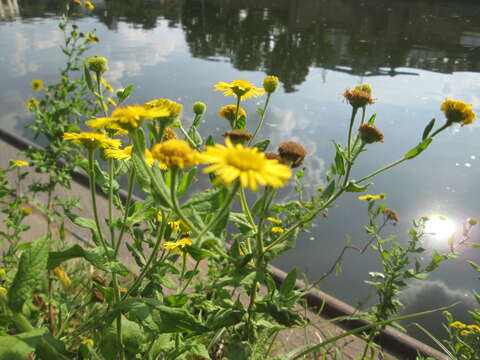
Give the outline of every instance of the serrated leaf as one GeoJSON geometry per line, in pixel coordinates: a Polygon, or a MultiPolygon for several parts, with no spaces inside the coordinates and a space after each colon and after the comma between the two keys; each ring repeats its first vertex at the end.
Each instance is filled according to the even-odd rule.
{"type": "Polygon", "coordinates": [[[50,244],[50,237],[45,236],[33,243],[31,247],[21,254],[17,272],[8,292],[8,306],[14,311],[21,312],[24,302],[30,299],[40,279],[44,277],[48,258],[48,252],[50,244]]]}

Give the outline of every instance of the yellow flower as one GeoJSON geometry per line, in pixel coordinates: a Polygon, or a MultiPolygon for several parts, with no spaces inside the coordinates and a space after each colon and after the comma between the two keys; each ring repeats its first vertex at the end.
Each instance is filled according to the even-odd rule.
{"type": "Polygon", "coordinates": [[[114,91],[113,87],[107,82],[105,78],[102,77],[101,80],[101,82],[108,91],[113,93],[114,91]]]}
{"type": "Polygon", "coordinates": [[[225,146],[218,144],[211,146],[207,146],[205,152],[199,155],[199,159],[200,163],[213,164],[204,170],[205,174],[214,172],[219,176],[215,179],[215,183],[222,182],[228,185],[239,179],[242,187],[249,187],[254,191],[258,191],[258,184],[275,187],[281,187],[285,185],[287,181],[291,176],[291,170],[286,166],[280,163],[276,160],[270,160],[266,158],[265,154],[261,152],[256,147],[250,148],[248,147],[244,148],[241,144],[233,145],[227,137],[225,146]]]}
{"type": "Polygon", "coordinates": [[[25,207],[21,209],[22,213],[25,215],[31,215],[32,213],[32,209],[28,207],[25,207]]]}
{"type": "Polygon", "coordinates": [[[168,222],[168,224],[170,227],[173,233],[174,232],[178,232],[176,233],[180,232],[180,221],[178,220],[176,221],[172,221],[168,222]]]}
{"type": "Polygon", "coordinates": [[[282,223],[282,220],[279,219],[274,217],[267,217],[266,219],[271,222],[273,223],[280,224],[282,223]]]}
{"type": "MultiPolygon", "coordinates": [[[[233,122],[235,119],[237,109],[237,105],[229,105],[221,107],[219,112],[219,116],[231,122],[233,122]]],[[[243,108],[239,106],[238,113],[238,118],[245,117],[247,116],[247,114],[243,108]]]]}
{"type": "Polygon", "coordinates": [[[187,246],[191,246],[192,244],[190,238],[186,237],[183,238],[175,242],[168,241],[163,244],[164,249],[171,251],[172,253],[179,254],[184,254],[183,249],[187,246]]]}
{"type": "Polygon", "coordinates": [[[62,82],[67,82],[68,81],[68,77],[63,75],[62,75],[60,79],[61,79],[62,82]]]}
{"type": "Polygon", "coordinates": [[[161,163],[165,164],[169,169],[176,167],[182,169],[186,167],[193,166],[197,164],[197,158],[198,154],[195,150],[190,147],[188,143],[182,140],[175,139],[171,139],[164,142],[154,145],[152,149],[152,153],[153,157],[161,163]]]}
{"type": "Polygon", "coordinates": [[[159,211],[158,210],[156,217],[157,222],[160,223],[163,221],[162,213],[159,211]]]}
{"type": "Polygon", "coordinates": [[[461,123],[463,127],[465,125],[472,124],[475,120],[475,114],[472,109],[471,110],[472,105],[458,100],[446,99],[441,106],[441,111],[443,111],[446,117],[448,122],[453,123],[451,122],[461,123]]]}
{"type": "Polygon", "coordinates": [[[7,289],[3,287],[0,287],[0,294],[7,294],[7,289]]]}
{"type": "Polygon", "coordinates": [[[73,3],[79,6],[83,6],[83,5],[80,0],[72,0],[73,3]]]}
{"type": "Polygon", "coordinates": [[[98,130],[110,129],[115,131],[115,135],[124,136],[124,135],[128,135],[128,131],[121,128],[115,121],[110,118],[96,118],[86,122],[86,125],[93,129],[98,130]]]}
{"type": "Polygon", "coordinates": [[[271,230],[272,232],[277,233],[283,233],[285,230],[283,228],[279,227],[272,227],[271,230]]]}
{"type": "Polygon", "coordinates": [[[28,162],[21,160],[10,160],[11,165],[16,166],[14,167],[19,167],[28,166],[29,164],[28,162]]]}
{"type": "MultiPolygon", "coordinates": [[[[106,158],[111,158],[119,160],[127,161],[131,160],[133,146],[131,145],[122,149],[118,148],[111,148],[105,149],[104,154],[106,158]]],[[[145,149],[145,160],[148,166],[152,167],[154,163],[154,159],[149,149],[145,149]]],[[[159,166],[162,170],[166,170],[166,166],[160,163],[159,162],[159,166]]]]}
{"type": "Polygon", "coordinates": [[[363,195],[358,197],[359,200],[366,200],[368,201],[373,200],[377,200],[379,199],[384,200],[386,199],[386,195],[385,193],[381,193],[377,195],[366,194],[368,195],[363,195]]]}
{"type": "Polygon", "coordinates": [[[474,226],[478,224],[479,220],[476,218],[471,217],[467,219],[467,223],[472,226],[474,226]]]}
{"type": "Polygon", "coordinates": [[[31,86],[33,91],[39,91],[43,89],[43,81],[39,79],[34,79],[33,81],[32,79],[31,86]]]}
{"type": "Polygon", "coordinates": [[[102,133],[83,132],[81,133],[64,133],[63,140],[69,140],[82,145],[86,148],[90,150],[97,148],[102,148],[106,149],[111,148],[119,148],[121,144],[120,140],[114,139],[109,138],[106,134],[102,133]]]}
{"type": "Polygon", "coordinates": [[[89,338],[87,339],[82,340],[82,342],[81,343],[86,345],[90,345],[93,346],[94,344],[94,340],[89,338]]]}
{"type": "Polygon", "coordinates": [[[54,270],[54,272],[57,277],[65,288],[69,288],[71,285],[71,281],[68,276],[67,274],[61,266],[57,266],[54,270]]]}
{"type": "Polygon", "coordinates": [[[113,110],[112,117],[106,118],[99,118],[88,121],[87,126],[94,128],[107,128],[115,130],[121,129],[128,131],[138,128],[145,120],[160,117],[166,116],[169,114],[167,109],[157,108],[147,109],[139,105],[133,105],[113,110]]]}
{"type": "Polygon", "coordinates": [[[87,39],[92,42],[94,43],[98,43],[99,42],[99,38],[94,34],[90,33],[87,34],[87,39]]]}
{"type": "Polygon", "coordinates": [[[95,9],[94,8],[94,5],[89,1],[85,1],[85,3],[84,3],[86,7],[87,7],[91,10],[95,9]]]}
{"type": "Polygon", "coordinates": [[[466,336],[470,335],[471,332],[467,330],[462,330],[460,333],[461,336],[466,336]]]}
{"type": "Polygon", "coordinates": [[[480,326],[479,326],[475,324],[471,325],[468,325],[467,328],[471,330],[474,330],[476,332],[480,332],[480,326]]]}
{"type": "Polygon", "coordinates": [[[249,98],[256,97],[260,96],[265,94],[265,90],[261,88],[258,88],[249,82],[245,80],[234,80],[230,83],[222,82],[215,84],[215,91],[224,91],[223,96],[235,96],[239,97],[241,101],[249,98]]]}
{"type": "Polygon", "coordinates": [[[450,324],[450,326],[454,328],[465,328],[466,326],[466,325],[459,321],[456,321],[450,324]]]}
{"type": "Polygon", "coordinates": [[[28,110],[32,110],[36,108],[39,104],[39,101],[32,97],[30,97],[27,102],[26,107],[28,110]]]}
{"type": "Polygon", "coordinates": [[[0,279],[5,277],[6,276],[6,272],[4,268],[0,268],[0,279]]]}
{"type": "Polygon", "coordinates": [[[165,112],[165,115],[155,116],[158,118],[166,118],[171,121],[173,121],[179,117],[182,111],[183,107],[182,105],[175,102],[169,99],[162,98],[158,99],[152,100],[144,104],[144,107],[149,110],[155,111],[165,112]]]}

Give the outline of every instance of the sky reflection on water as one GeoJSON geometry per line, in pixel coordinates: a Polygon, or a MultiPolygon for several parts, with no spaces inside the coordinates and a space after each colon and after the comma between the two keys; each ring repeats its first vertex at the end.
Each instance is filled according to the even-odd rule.
{"type": "MultiPolygon", "coordinates": [[[[385,133],[385,144],[372,144],[352,174],[357,179],[400,157],[418,142],[424,127],[432,117],[444,122],[439,106],[446,96],[474,104],[475,111],[480,112],[480,26],[473,21],[480,13],[479,6],[442,3],[372,0],[360,6],[358,1],[226,1],[136,1],[96,1],[97,8],[92,16],[78,16],[80,31],[89,32],[94,26],[101,41],[90,53],[108,57],[110,69],[105,78],[116,88],[136,84],[130,103],[142,103],[157,97],[168,97],[180,102],[188,109],[198,99],[209,105],[202,130],[220,137],[228,125],[217,116],[217,109],[231,101],[212,90],[216,82],[243,78],[260,85],[265,73],[279,75],[283,88],[275,94],[261,136],[272,138],[272,149],[285,140],[301,141],[309,151],[305,184],[324,185],[325,172],[334,153],[331,139],[344,142],[350,107],[343,102],[340,93],[365,81],[372,85],[377,102],[369,111],[377,113],[377,125],[385,133]]],[[[401,225],[387,229],[404,241],[412,220],[425,215],[443,214],[460,226],[467,217],[479,217],[478,190],[480,148],[477,123],[471,126],[450,129],[437,138],[426,152],[417,158],[375,179],[371,192],[387,192],[387,203],[401,215],[401,225]]],[[[58,48],[61,38],[55,17],[63,9],[60,1],[18,1],[20,15],[0,23],[0,123],[2,127],[24,134],[29,115],[24,108],[27,97],[34,95],[30,89],[30,79],[41,78],[47,83],[56,81],[63,59],[58,48]]],[[[362,227],[368,220],[365,203],[347,193],[313,231],[300,237],[297,246],[279,259],[276,264],[286,270],[296,267],[313,281],[327,270],[342,247],[347,233],[359,247],[368,241],[362,227]]],[[[465,260],[480,260],[479,252],[464,249],[459,260],[446,263],[424,287],[409,291],[405,297],[409,302],[408,309],[428,307],[440,299],[452,303],[479,286],[465,260]]],[[[325,280],[323,289],[353,304],[369,295],[369,289],[360,281],[368,278],[368,272],[378,271],[378,261],[368,254],[347,253],[343,275],[325,280]]],[[[252,117],[262,100],[252,100],[245,103],[245,108],[252,117]]],[[[426,246],[443,250],[443,241],[427,241],[426,246]]],[[[185,111],[185,121],[192,121],[191,111],[185,111]]]]}

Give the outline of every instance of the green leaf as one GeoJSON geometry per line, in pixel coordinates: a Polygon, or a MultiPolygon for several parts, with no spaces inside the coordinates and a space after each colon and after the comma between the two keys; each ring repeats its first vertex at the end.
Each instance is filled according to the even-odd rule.
{"type": "Polygon", "coordinates": [[[83,248],[76,244],[65,250],[61,251],[49,252],[48,256],[47,267],[48,270],[52,270],[63,262],[74,258],[83,257],[84,253],[83,252],[83,248]]]}
{"type": "Polygon", "coordinates": [[[206,324],[207,327],[211,330],[215,330],[239,324],[243,316],[243,312],[236,309],[222,309],[216,313],[211,315],[206,324]]]}
{"type": "Polygon", "coordinates": [[[31,247],[22,253],[19,263],[17,272],[8,292],[8,304],[13,311],[20,312],[25,301],[31,298],[32,294],[40,280],[45,276],[45,271],[47,266],[48,254],[50,243],[50,238],[45,236],[33,243],[31,247]]]}
{"type": "Polygon", "coordinates": [[[199,168],[195,167],[183,175],[179,183],[177,190],[177,195],[180,196],[184,194],[188,189],[192,183],[199,168]]]}
{"type": "Polygon", "coordinates": [[[254,143],[254,147],[258,148],[260,151],[265,152],[267,149],[270,143],[270,141],[269,139],[265,139],[265,140],[258,142],[255,145],[254,143]]]}
{"type": "Polygon", "coordinates": [[[220,188],[213,189],[209,189],[202,192],[196,194],[186,201],[182,207],[184,209],[191,208],[191,210],[199,214],[210,214],[221,207],[221,201],[223,194],[223,190],[220,188]]]}
{"type": "Polygon", "coordinates": [[[240,116],[235,123],[235,129],[244,130],[246,129],[246,117],[244,116],[240,116]]]}
{"type": "Polygon", "coordinates": [[[340,145],[335,142],[334,141],[334,145],[336,149],[335,162],[336,170],[339,176],[340,174],[341,176],[345,174],[345,165],[346,157],[343,150],[340,145]]]}
{"type": "Polygon", "coordinates": [[[21,340],[14,336],[0,336],[0,360],[24,360],[28,358],[29,354],[35,351],[35,347],[34,347],[26,342],[21,340]]]}
{"type": "Polygon", "coordinates": [[[251,359],[252,350],[251,347],[248,342],[233,342],[228,345],[227,354],[227,359],[230,360],[247,360],[251,359]]]}
{"type": "Polygon", "coordinates": [[[204,259],[212,256],[211,252],[192,245],[193,246],[187,246],[185,249],[188,254],[192,256],[192,258],[196,261],[200,261],[204,259]]]}
{"type": "Polygon", "coordinates": [[[279,291],[281,295],[288,297],[294,289],[296,284],[297,272],[296,268],[294,268],[287,276],[282,283],[282,284],[279,291]]]}
{"type": "Polygon", "coordinates": [[[122,89],[118,90],[116,94],[119,100],[119,103],[121,103],[130,95],[132,91],[134,86],[133,84],[129,84],[125,89],[122,89]]]}
{"type": "Polygon", "coordinates": [[[92,93],[95,93],[95,91],[92,80],[90,73],[86,64],[84,64],[84,72],[85,80],[89,89],[92,93]]]}
{"type": "Polygon", "coordinates": [[[158,312],[158,316],[154,319],[158,327],[158,331],[161,333],[179,332],[198,333],[203,333],[208,330],[201,322],[185,309],[181,308],[173,308],[165,306],[156,306],[155,308],[158,312]]]}
{"type": "Polygon", "coordinates": [[[422,137],[422,140],[425,140],[429,135],[435,123],[436,119],[434,117],[427,125],[424,130],[422,137]]]}
{"type": "Polygon", "coordinates": [[[334,193],[335,189],[335,180],[332,180],[322,192],[321,195],[321,200],[326,200],[334,193]]]}
{"type": "Polygon", "coordinates": [[[177,295],[171,295],[166,297],[165,299],[165,303],[170,307],[181,307],[187,303],[188,301],[188,296],[184,294],[179,294],[177,295]]]}
{"type": "Polygon", "coordinates": [[[412,159],[419,155],[422,152],[429,146],[433,139],[431,138],[427,138],[419,143],[416,147],[407,152],[404,156],[404,159],[412,159]]]}
{"type": "Polygon", "coordinates": [[[376,118],[377,114],[373,114],[368,121],[369,126],[370,125],[374,125],[376,118]]]}
{"type": "Polygon", "coordinates": [[[133,139],[134,145],[132,155],[132,162],[134,166],[136,173],[136,177],[139,184],[143,191],[148,194],[150,193],[150,170],[148,166],[145,161],[144,157],[146,144],[145,143],[145,137],[144,133],[142,129],[137,129],[134,133],[133,139]]]}
{"type": "Polygon", "coordinates": [[[365,185],[358,185],[354,182],[356,181],[350,181],[347,186],[346,190],[344,191],[348,192],[357,193],[362,192],[368,189],[374,183],[369,183],[365,185]]]}

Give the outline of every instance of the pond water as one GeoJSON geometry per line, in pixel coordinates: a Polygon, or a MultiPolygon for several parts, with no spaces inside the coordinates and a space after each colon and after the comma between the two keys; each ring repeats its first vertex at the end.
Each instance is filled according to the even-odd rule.
{"type": "MultiPolygon", "coordinates": [[[[81,31],[88,32],[94,27],[100,40],[89,53],[108,57],[110,66],[106,78],[116,88],[137,84],[130,103],[141,103],[159,97],[169,97],[184,104],[187,110],[197,100],[206,101],[208,109],[203,128],[204,132],[220,134],[227,130],[227,124],[217,116],[217,109],[231,101],[212,89],[216,82],[243,78],[260,85],[265,74],[276,74],[281,80],[281,88],[274,94],[262,136],[272,138],[272,149],[285,140],[300,141],[308,150],[306,184],[324,184],[326,171],[334,153],[331,139],[344,142],[350,109],[340,95],[345,89],[366,82],[371,84],[377,101],[368,111],[377,113],[377,126],[385,133],[385,143],[370,145],[353,172],[353,178],[359,178],[400,157],[419,141],[424,127],[432,117],[445,121],[439,107],[446,97],[468,101],[480,114],[480,6],[474,2],[369,0],[156,0],[93,1],[96,7],[93,12],[80,12],[76,19],[81,31]]],[[[402,221],[397,227],[386,229],[403,242],[413,219],[438,213],[447,216],[450,222],[439,224],[442,234],[428,238],[425,245],[430,250],[446,251],[448,233],[459,233],[466,217],[480,217],[478,182],[480,178],[480,149],[478,124],[462,128],[452,128],[438,136],[427,151],[417,158],[375,178],[371,193],[386,192],[388,205],[399,213],[402,221]]],[[[25,108],[26,98],[35,95],[30,88],[30,80],[39,78],[48,83],[57,81],[63,58],[58,48],[62,34],[56,27],[65,2],[56,0],[2,0],[0,4],[0,126],[28,136],[24,127],[31,119],[25,108]]],[[[311,233],[300,236],[296,247],[277,260],[276,265],[287,271],[295,267],[313,281],[327,271],[344,245],[346,234],[357,247],[369,242],[362,227],[367,221],[366,203],[347,193],[311,233]]],[[[456,310],[465,321],[465,309],[472,305],[471,290],[480,288],[466,260],[480,260],[480,249],[462,248],[460,259],[446,264],[427,281],[413,286],[405,295],[406,313],[461,301],[456,310]]],[[[324,280],[321,289],[354,305],[367,299],[371,291],[363,282],[371,271],[379,271],[378,262],[372,254],[348,252],[344,259],[342,275],[324,280]]],[[[246,111],[253,115],[261,100],[245,101],[246,111]]],[[[191,120],[190,111],[185,111],[185,121],[191,120]]],[[[477,230],[472,240],[479,240],[477,230]]]]}

